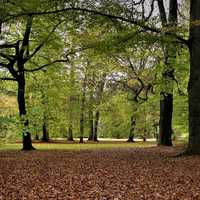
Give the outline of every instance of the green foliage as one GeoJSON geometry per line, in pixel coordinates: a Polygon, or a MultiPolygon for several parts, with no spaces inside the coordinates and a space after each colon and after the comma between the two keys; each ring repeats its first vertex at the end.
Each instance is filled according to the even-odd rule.
{"type": "MultiPolygon", "coordinates": [[[[89,13],[70,11],[70,12],[41,15],[34,15],[27,54],[31,55],[41,44],[42,46],[39,50],[25,65],[26,70],[33,70],[45,65],[43,69],[33,72],[26,72],[26,92],[27,116],[30,126],[30,131],[34,137],[37,133],[42,138],[42,127],[45,121],[48,125],[50,137],[66,137],[68,128],[72,124],[74,136],[78,137],[80,133],[81,97],[85,91],[84,119],[85,130],[84,137],[87,137],[90,129],[89,111],[92,110],[93,116],[98,110],[100,114],[98,130],[99,137],[127,138],[130,132],[131,116],[134,115],[136,120],[135,137],[154,137],[159,122],[159,111],[160,91],[164,90],[174,94],[174,103],[173,124],[175,136],[186,136],[188,131],[187,90],[189,58],[188,53],[182,46],[177,45],[177,59],[171,61],[174,65],[176,81],[162,80],[162,72],[165,65],[162,51],[163,45],[175,43],[175,37],[167,37],[163,33],[153,34],[149,31],[144,30],[140,27],[116,20],[89,13]],[[146,100],[133,101],[136,95],[130,88],[140,88],[140,78],[145,85],[152,83],[152,90],[146,95],[144,91],[139,95],[146,100]],[[132,61],[134,70],[127,66],[128,60],[132,61]],[[99,85],[104,81],[104,88],[100,92],[99,85]],[[66,61],[47,65],[57,60],[62,60],[66,61]],[[83,82],[87,83],[83,92],[83,82]],[[185,94],[180,97],[180,91],[185,94]],[[113,80],[115,75],[117,80],[113,80]]],[[[23,39],[27,16],[20,13],[41,12],[65,8],[69,6],[76,6],[87,5],[90,9],[106,10],[116,15],[123,16],[124,8],[121,3],[110,1],[103,1],[98,4],[91,1],[57,1],[37,0],[33,1],[27,0],[10,1],[5,4],[4,12],[1,16],[2,20],[6,20],[4,34],[0,36],[8,42],[14,43],[23,39]]],[[[7,138],[21,138],[20,121],[17,116],[17,87],[15,83],[0,81],[0,124],[1,134],[5,133],[7,138]]],[[[185,24],[180,24],[180,28],[176,34],[188,35],[185,24]]],[[[11,77],[6,69],[1,66],[0,77],[11,77]]],[[[13,54],[14,48],[1,51],[7,55],[13,54]]],[[[7,59],[1,57],[3,63],[7,59]]],[[[154,21],[150,23],[156,23],[156,16],[154,21]]],[[[162,31],[170,31],[166,29],[162,31]]]]}

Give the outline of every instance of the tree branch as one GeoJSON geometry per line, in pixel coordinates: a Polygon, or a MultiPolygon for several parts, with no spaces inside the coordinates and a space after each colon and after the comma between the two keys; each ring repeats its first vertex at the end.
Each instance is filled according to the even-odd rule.
{"type": "Polygon", "coordinates": [[[61,60],[63,59],[59,60],[56,60],[50,63],[48,63],[44,65],[38,67],[34,69],[24,69],[25,72],[33,72],[38,71],[48,66],[52,65],[56,63],[63,63],[61,62],[65,63],[63,62],[69,62],[69,60],[68,59],[64,60],[65,59],[61,60]]]}
{"type": "Polygon", "coordinates": [[[11,55],[7,55],[5,54],[0,52],[0,56],[10,61],[12,61],[14,58],[15,57],[11,55]]]}
{"type": "MultiPolygon", "coordinates": [[[[146,25],[143,21],[140,21],[135,19],[131,19],[120,16],[119,16],[112,14],[105,13],[95,10],[88,9],[86,8],[74,7],[71,7],[67,8],[58,10],[43,12],[36,12],[22,13],[15,15],[10,15],[10,17],[4,20],[4,22],[17,17],[31,15],[39,16],[42,15],[54,14],[64,12],[70,11],[74,11],[88,13],[101,16],[104,17],[106,17],[110,19],[114,19],[133,24],[142,28],[145,30],[153,32],[159,34],[163,32],[163,30],[161,29],[157,29],[157,28],[146,25]]],[[[177,35],[177,34],[169,32],[165,32],[168,34],[166,35],[170,35],[176,38],[177,38],[178,41],[186,45],[188,45],[188,40],[186,40],[180,36],[177,35]]],[[[160,2],[160,0],[157,1],[160,2]]],[[[164,9],[164,6],[163,7],[164,9]]]]}
{"type": "Polygon", "coordinates": [[[19,52],[19,55],[21,59],[24,59],[24,53],[27,47],[27,50],[29,45],[29,40],[31,32],[33,17],[32,15],[29,15],[27,19],[26,28],[22,42],[22,44],[21,48],[19,52]]]}
{"type": "Polygon", "coordinates": [[[11,81],[16,81],[18,80],[14,78],[4,77],[0,77],[0,80],[11,81]]]}
{"type": "Polygon", "coordinates": [[[60,21],[57,25],[56,23],[56,27],[55,25],[54,28],[52,30],[44,40],[44,41],[37,46],[32,54],[28,56],[24,59],[24,63],[31,59],[44,45],[49,39],[51,35],[56,29],[63,21],[60,21]]]}

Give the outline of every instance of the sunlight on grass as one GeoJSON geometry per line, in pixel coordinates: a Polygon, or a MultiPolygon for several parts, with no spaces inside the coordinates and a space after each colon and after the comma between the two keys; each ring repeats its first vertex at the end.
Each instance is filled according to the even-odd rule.
{"type": "MultiPolygon", "coordinates": [[[[82,144],[76,143],[65,144],[61,143],[34,143],[33,146],[38,150],[79,150],[77,151],[84,150],[93,150],[104,149],[123,148],[141,148],[155,146],[155,142],[144,142],[128,143],[124,142],[118,143],[120,142],[105,143],[101,143],[101,142],[99,143],[86,143],[82,144]]],[[[0,146],[0,150],[19,150],[22,148],[22,144],[12,143],[14,144],[9,143],[7,144],[1,144],[0,146]]]]}

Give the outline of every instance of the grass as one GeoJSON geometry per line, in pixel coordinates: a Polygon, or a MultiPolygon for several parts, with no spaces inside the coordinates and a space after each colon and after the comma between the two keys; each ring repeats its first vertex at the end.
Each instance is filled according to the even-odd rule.
{"type": "MultiPolygon", "coordinates": [[[[33,146],[38,150],[79,150],[77,151],[86,150],[94,150],[103,149],[130,148],[141,148],[155,146],[155,142],[138,142],[134,143],[120,142],[114,142],[104,141],[106,142],[91,143],[85,142],[84,144],[74,143],[33,143],[33,146]]],[[[19,150],[22,148],[22,144],[20,143],[6,143],[4,144],[0,144],[0,150],[19,150]]]]}

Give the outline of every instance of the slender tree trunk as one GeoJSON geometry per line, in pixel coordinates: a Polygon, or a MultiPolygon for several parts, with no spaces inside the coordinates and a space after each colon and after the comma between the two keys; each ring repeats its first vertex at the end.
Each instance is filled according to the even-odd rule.
{"type": "Polygon", "coordinates": [[[68,128],[68,135],[67,140],[70,141],[74,141],[73,136],[73,129],[71,121],[68,128]]]}
{"type": "Polygon", "coordinates": [[[43,126],[43,132],[42,141],[45,142],[49,142],[49,134],[47,125],[46,121],[44,121],[43,126]]]}
{"type": "Polygon", "coordinates": [[[100,112],[97,110],[95,114],[94,125],[94,131],[92,140],[97,142],[98,140],[98,135],[97,137],[98,133],[98,127],[100,115],[100,112]]]}
{"type": "Polygon", "coordinates": [[[200,28],[199,24],[200,18],[200,1],[198,0],[191,0],[190,21],[190,41],[189,39],[190,44],[189,48],[190,52],[190,75],[188,88],[189,96],[189,141],[187,151],[190,153],[200,153],[200,64],[199,60],[200,56],[200,28]]]}
{"type": "Polygon", "coordinates": [[[89,134],[88,141],[91,141],[93,138],[94,130],[93,115],[93,111],[90,107],[89,112],[89,134]]]}
{"type": "Polygon", "coordinates": [[[23,150],[32,150],[36,149],[32,146],[31,134],[28,131],[28,125],[29,123],[27,119],[25,119],[26,117],[26,113],[25,96],[25,80],[24,73],[22,72],[19,73],[18,82],[18,100],[19,114],[24,127],[23,130],[23,150]]]}
{"type": "Polygon", "coordinates": [[[48,124],[48,98],[46,93],[44,92],[46,92],[44,88],[43,87],[41,91],[42,97],[42,104],[44,108],[43,115],[43,123],[42,128],[43,132],[42,139],[40,139],[44,142],[48,142],[49,141],[49,137],[48,124]]]}
{"type": "Polygon", "coordinates": [[[39,137],[37,133],[36,132],[35,139],[35,140],[39,140],[39,137]]]}
{"type": "MultiPolygon", "coordinates": [[[[101,78],[97,85],[96,94],[96,101],[97,107],[100,105],[102,98],[102,96],[103,92],[106,79],[106,73],[103,73],[101,78]]],[[[96,141],[97,143],[98,139],[98,128],[100,116],[100,112],[98,108],[97,109],[94,117],[93,137],[93,141],[96,141]]]]}
{"type": "Polygon", "coordinates": [[[69,86],[70,90],[69,103],[69,120],[68,135],[67,140],[70,141],[74,141],[73,136],[73,127],[74,109],[75,98],[74,94],[75,88],[75,84],[76,74],[75,65],[72,60],[70,71],[70,79],[69,86]]]}
{"type": "Polygon", "coordinates": [[[94,123],[93,108],[93,104],[92,106],[93,100],[93,94],[90,94],[90,98],[89,111],[88,116],[89,114],[89,132],[88,141],[91,141],[93,139],[94,131],[94,123]]]}
{"type": "Polygon", "coordinates": [[[131,123],[129,136],[127,142],[135,142],[134,139],[134,132],[136,123],[135,118],[132,114],[131,119],[131,123]]]}
{"type": "Polygon", "coordinates": [[[80,139],[79,143],[83,143],[84,141],[83,142],[84,132],[84,127],[85,119],[84,121],[85,116],[84,118],[85,107],[85,103],[86,89],[86,76],[83,82],[82,95],[81,104],[81,108],[80,123],[80,139]]]}
{"type": "Polygon", "coordinates": [[[79,143],[83,143],[84,141],[83,142],[84,130],[84,113],[81,113],[80,120],[80,138],[79,143]]]}

